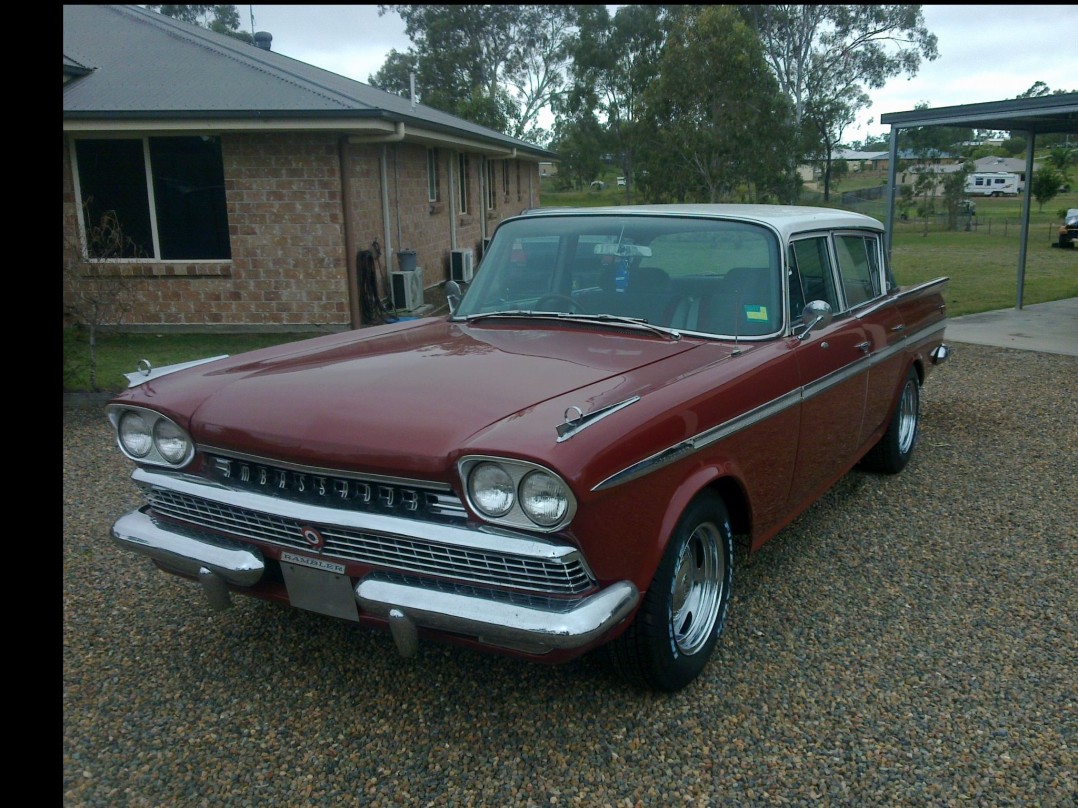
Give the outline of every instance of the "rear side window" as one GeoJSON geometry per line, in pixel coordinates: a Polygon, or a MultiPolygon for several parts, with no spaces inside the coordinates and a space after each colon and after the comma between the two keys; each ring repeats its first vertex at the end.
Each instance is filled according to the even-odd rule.
{"type": "Polygon", "coordinates": [[[878,256],[878,241],[875,237],[847,234],[840,234],[835,237],[835,248],[842,285],[847,308],[852,308],[878,297],[882,293],[878,256]]]}

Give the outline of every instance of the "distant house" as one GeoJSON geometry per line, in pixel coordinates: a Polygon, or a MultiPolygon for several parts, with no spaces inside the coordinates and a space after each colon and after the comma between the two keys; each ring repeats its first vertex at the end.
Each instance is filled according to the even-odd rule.
{"type": "Polygon", "coordinates": [[[1026,178],[1026,163],[1024,159],[1008,157],[988,156],[974,160],[975,172],[1005,172],[1018,174],[1020,183],[1020,188],[1024,189],[1026,178]]]}
{"type": "Polygon", "coordinates": [[[63,195],[65,248],[86,248],[86,231],[107,211],[115,211],[125,234],[137,241],[139,257],[103,264],[97,271],[132,276],[136,306],[126,321],[131,328],[269,330],[342,329],[358,326],[362,318],[360,286],[374,268],[383,298],[400,250],[422,270],[421,289],[435,293],[467,250],[478,260],[484,240],[502,218],[539,204],[539,163],[558,159],[553,152],[270,51],[272,36],[259,33],[253,45],[134,6],[75,6],[63,9],[63,195]]]}

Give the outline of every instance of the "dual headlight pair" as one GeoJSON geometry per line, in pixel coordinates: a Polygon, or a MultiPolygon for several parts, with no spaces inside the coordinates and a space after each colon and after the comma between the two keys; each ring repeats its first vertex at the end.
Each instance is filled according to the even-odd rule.
{"type": "Polygon", "coordinates": [[[122,452],[131,459],[137,461],[178,467],[187,464],[194,455],[194,445],[185,431],[168,418],[151,410],[113,407],[108,409],[108,416],[116,431],[118,444],[122,452]]]}
{"type": "Polygon", "coordinates": [[[550,531],[560,528],[570,521],[575,510],[575,500],[566,483],[553,473],[535,464],[490,457],[467,457],[460,462],[459,467],[469,501],[475,510],[491,521],[512,526],[550,531]]]}

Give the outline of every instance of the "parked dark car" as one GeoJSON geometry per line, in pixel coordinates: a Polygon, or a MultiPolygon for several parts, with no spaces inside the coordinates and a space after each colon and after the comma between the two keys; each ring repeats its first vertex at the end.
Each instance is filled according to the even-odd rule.
{"type": "Polygon", "coordinates": [[[1066,214],[1064,222],[1060,227],[1058,233],[1058,246],[1065,248],[1074,248],[1078,238],[1078,209],[1069,209],[1066,214]]]}
{"type": "Polygon", "coordinates": [[[855,465],[890,474],[904,469],[917,443],[922,383],[949,352],[945,343],[944,279],[899,289],[887,264],[880,222],[839,210],[755,205],[689,205],[530,211],[500,224],[464,297],[451,286],[452,314],[363,329],[178,367],[139,370],[106,410],[147,504],[119,518],[111,533],[122,548],[148,556],[162,569],[199,583],[212,606],[224,608],[237,592],[388,630],[402,654],[412,655],[424,637],[551,663],[602,647],[627,680],[657,690],[677,690],[694,680],[710,658],[723,629],[734,581],[734,537],[756,551],[855,465]]]}

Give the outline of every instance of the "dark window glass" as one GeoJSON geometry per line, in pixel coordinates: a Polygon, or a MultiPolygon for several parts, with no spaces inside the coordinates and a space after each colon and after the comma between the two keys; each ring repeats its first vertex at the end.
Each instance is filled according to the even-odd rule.
{"type": "Polygon", "coordinates": [[[102,216],[113,210],[128,244],[122,257],[156,258],[166,260],[227,259],[231,257],[225,198],[223,166],[219,138],[197,136],[141,139],[78,140],[75,146],[80,189],[84,202],[84,223],[88,231],[100,225],[102,216]],[[144,146],[147,141],[153,188],[153,217],[146,175],[147,165],[144,146]],[[153,247],[155,226],[159,251],[153,247]]]}
{"type": "Polygon", "coordinates": [[[219,141],[215,138],[191,137],[150,138],[150,150],[159,237],[162,259],[226,259],[231,257],[225,201],[223,169],[219,141]]]}
{"type": "MultiPolygon", "coordinates": [[[[83,207],[84,224],[88,233],[100,227],[106,214],[113,213],[125,239],[122,258],[150,257],[154,255],[143,149],[143,140],[80,140],[75,143],[83,207]]],[[[92,258],[102,258],[97,243],[91,238],[88,247],[92,258]]]]}

